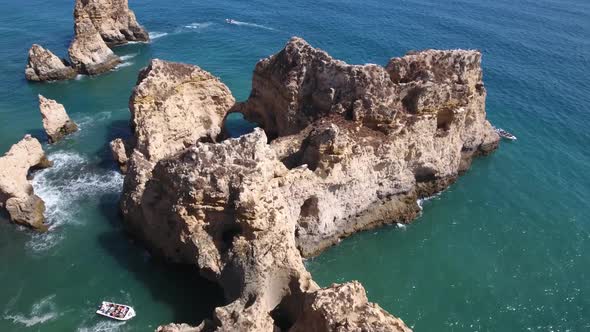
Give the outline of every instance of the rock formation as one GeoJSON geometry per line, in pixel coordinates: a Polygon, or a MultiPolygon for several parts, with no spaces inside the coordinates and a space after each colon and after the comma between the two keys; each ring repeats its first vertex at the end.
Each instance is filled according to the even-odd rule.
{"type": "Polygon", "coordinates": [[[76,0],[74,12],[74,20],[77,22],[89,19],[105,42],[110,45],[123,44],[132,41],[138,41],[145,42],[149,41],[149,36],[146,30],[138,23],[134,14],[129,8],[127,0],[76,0]]]}
{"type": "Polygon", "coordinates": [[[65,136],[78,130],[78,126],[71,120],[67,114],[63,105],[54,100],[48,99],[39,94],[39,103],[40,111],[42,116],[43,126],[48,136],[50,143],[55,143],[65,136]]]}
{"type": "Polygon", "coordinates": [[[7,210],[10,221],[42,231],[46,230],[47,226],[44,223],[44,217],[45,205],[41,198],[34,194],[33,188],[26,178],[31,168],[43,168],[51,166],[38,140],[27,135],[19,142],[13,145],[9,151],[2,157],[0,157],[0,208],[7,210]]]}
{"type": "Polygon", "coordinates": [[[118,138],[110,142],[110,147],[112,154],[113,158],[117,163],[122,173],[127,173],[127,164],[130,157],[128,153],[130,152],[129,144],[122,139],[118,138]]]}
{"type": "Polygon", "coordinates": [[[26,79],[32,81],[47,81],[66,80],[74,78],[77,74],[75,70],[71,67],[70,67],[68,62],[59,58],[50,51],[45,49],[39,45],[33,44],[28,53],[28,60],[25,72],[26,79]]]}
{"type": "Polygon", "coordinates": [[[208,79],[209,84],[196,84],[197,80],[184,78],[195,69],[180,64],[152,65],[142,73],[130,101],[136,144],[129,160],[122,201],[122,209],[129,230],[143,240],[153,252],[177,262],[196,264],[204,276],[217,281],[224,289],[228,305],[216,309],[212,320],[203,322],[200,326],[168,325],[160,331],[409,331],[404,323],[368,301],[361,285],[355,282],[319,289],[302,263],[302,257],[313,255],[355,232],[388,223],[412,221],[420,212],[416,200],[443,190],[468,168],[473,157],[492,152],[500,140],[485,117],[485,91],[480,64],[481,53],[474,51],[423,51],[392,59],[386,68],[376,65],[355,66],[336,60],[298,38],[293,38],[281,52],[259,62],[255,69],[251,95],[245,103],[232,106],[233,99],[221,82],[208,79]],[[211,132],[219,133],[218,123],[209,123],[210,113],[218,116],[238,111],[264,128],[242,137],[215,143],[211,132]],[[216,101],[214,113],[209,102],[184,104],[185,100],[216,101]],[[189,90],[181,89],[178,82],[189,81],[189,90]],[[190,120],[177,123],[177,113],[190,120]]]}
{"type": "Polygon", "coordinates": [[[75,22],[75,36],[69,48],[68,52],[73,65],[80,74],[94,75],[106,72],[117,66],[121,61],[119,57],[113,53],[103,40],[90,19],[85,18],[75,22]]]}
{"type": "Polygon", "coordinates": [[[36,44],[31,47],[28,61],[25,71],[25,77],[31,81],[48,81],[72,79],[78,74],[95,75],[109,71],[118,65],[121,61],[106,44],[116,45],[134,41],[140,41],[145,42],[149,41],[149,36],[146,30],[138,24],[134,14],[129,8],[127,0],[76,0],[74,11],[74,28],[75,36],[68,51],[72,66],[65,60],[61,60],[51,52],[36,44]]]}

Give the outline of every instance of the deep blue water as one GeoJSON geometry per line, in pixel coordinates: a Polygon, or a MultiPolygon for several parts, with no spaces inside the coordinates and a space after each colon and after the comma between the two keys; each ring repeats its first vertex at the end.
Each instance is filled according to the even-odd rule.
{"type": "MultiPolygon", "coordinates": [[[[155,37],[150,45],[136,44],[116,48],[116,53],[125,57],[126,66],[100,77],[48,84],[28,84],[23,78],[27,51],[32,43],[39,43],[60,55],[65,55],[72,35],[72,1],[0,0],[0,154],[29,132],[43,139],[36,95],[41,93],[64,104],[73,119],[81,124],[81,131],[55,146],[45,147],[57,166],[36,176],[35,189],[47,201],[51,233],[37,236],[0,220],[0,331],[91,331],[96,330],[145,331],[171,321],[197,322],[208,315],[219,297],[214,288],[185,269],[175,269],[154,261],[122,234],[116,203],[121,183],[106,147],[110,138],[129,135],[127,103],[139,71],[152,57],[196,64],[222,78],[239,101],[248,97],[253,66],[261,58],[278,51],[294,34],[350,63],[384,63],[411,50],[430,48],[475,48],[483,51],[484,78],[488,91],[488,118],[496,125],[514,132],[520,140],[505,144],[492,156],[478,160],[467,174],[442,195],[425,203],[422,217],[414,224],[404,228],[389,227],[359,234],[306,263],[317,281],[324,285],[356,279],[363,282],[371,300],[403,319],[417,331],[590,331],[590,215],[589,211],[590,189],[590,111],[590,4],[587,0],[491,1],[376,1],[283,1],[129,1],[139,20],[155,37]],[[133,304],[139,317],[125,324],[108,323],[92,315],[95,303],[106,298],[133,304]],[[240,25],[224,24],[226,17],[240,21],[240,25]]],[[[239,120],[231,124],[237,133],[242,129],[239,120]]]]}

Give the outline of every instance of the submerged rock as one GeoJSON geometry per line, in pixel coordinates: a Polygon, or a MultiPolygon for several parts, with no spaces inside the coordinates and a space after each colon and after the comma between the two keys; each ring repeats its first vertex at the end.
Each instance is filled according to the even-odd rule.
{"type": "Polygon", "coordinates": [[[111,49],[105,43],[89,18],[83,18],[75,22],[75,36],[69,48],[69,55],[73,65],[80,74],[95,75],[100,74],[108,71],[116,67],[121,61],[119,57],[113,53],[111,49]]]}
{"type": "Polygon", "coordinates": [[[13,145],[9,151],[2,157],[0,157],[0,208],[4,208],[8,213],[10,220],[15,223],[33,228],[40,231],[44,231],[48,228],[44,223],[44,216],[45,206],[43,200],[34,194],[33,188],[26,178],[31,168],[45,168],[51,166],[51,162],[47,159],[39,141],[27,134],[19,143],[13,145]]]}
{"type": "Polygon", "coordinates": [[[127,0],[76,0],[74,14],[74,20],[77,22],[87,19],[91,21],[103,40],[108,44],[121,44],[138,41],[143,42],[149,41],[149,36],[147,32],[137,21],[134,13],[129,8],[127,0]]]}
{"type": "Polygon", "coordinates": [[[50,51],[36,44],[33,44],[28,53],[28,59],[25,71],[25,76],[28,81],[49,81],[66,80],[74,78],[77,74],[74,68],[70,67],[68,62],[59,58],[50,51]]]}
{"type": "Polygon", "coordinates": [[[42,116],[43,126],[48,136],[50,143],[54,143],[60,140],[65,136],[78,130],[78,126],[71,120],[67,114],[63,105],[54,100],[48,99],[39,94],[39,103],[40,111],[42,116]]]}
{"type": "Polygon", "coordinates": [[[186,79],[186,65],[152,66],[142,73],[130,102],[136,143],[129,164],[122,200],[122,208],[128,229],[148,244],[152,251],[173,261],[197,265],[204,276],[217,281],[224,289],[228,305],[216,309],[213,318],[196,327],[173,325],[162,327],[163,331],[411,331],[403,322],[367,300],[363,287],[356,282],[319,289],[302,263],[302,258],[313,255],[355,232],[388,223],[412,221],[419,213],[418,199],[446,189],[468,167],[473,157],[496,149],[499,139],[485,116],[485,90],[482,80],[479,51],[424,51],[393,59],[386,68],[376,65],[353,66],[333,59],[325,52],[312,47],[300,38],[293,38],[280,53],[260,61],[255,70],[250,98],[244,103],[232,107],[233,99],[216,79],[213,84],[199,84],[200,80],[186,79]],[[241,112],[264,127],[248,135],[215,143],[212,134],[219,133],[219,123],[194,114],[212,114],[210,103],[196,100],[215,101],[226,101],[216,104],[214,115],[223,117],[223,112],[241,112]],[[198,99],[187,99],[178,84],[182,81],[198,99]],[[178,112],[190,121],[177,122],[178,112]],[[149,76],[158,77],[157,84],[149,84],[149,76]]]}

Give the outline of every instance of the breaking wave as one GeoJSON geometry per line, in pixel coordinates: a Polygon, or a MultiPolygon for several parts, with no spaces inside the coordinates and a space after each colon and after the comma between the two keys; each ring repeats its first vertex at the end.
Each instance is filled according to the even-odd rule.
{"type": "Polygon", "coordinates": [[[119,193],[123,183],[123,175],[113,170],[102,170],[91,164],[87,158],[77,153],[60,151],[51,154],[47,157],[54,162],[53,166],[36,173],[32,183],[35,193],[44,200],[46,208],[45,215],[49,230],[45,233],[33,234],[26,246],[36,252],[45,251],[53,247],[62,240],[63,235],[58,229],[65,224],[75,224],[79,222],[75,215],[80,212],[77,203],[85,199],[111,193],[119,193]]]}
{"type": "Polygon", "coordinates": [[[17,323],[25,326],[26,327],[30,327],[50,321],[60,316],[58,312],[55,304],[52,300],[55,298],[55,294],[46,297],[42,299],[38,302],[33,305],[31,311],[28,315],[19,313],[15,314],[10,314],[7,312],[4,313],[4,320],[13,320],[13,323],[17,323]]]}

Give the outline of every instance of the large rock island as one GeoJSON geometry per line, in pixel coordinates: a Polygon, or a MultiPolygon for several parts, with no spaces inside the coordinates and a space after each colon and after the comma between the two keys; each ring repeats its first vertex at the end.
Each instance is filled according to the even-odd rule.
{"type": "Polygon", "coordinates": [[[299,38],[293,38],[280,53],[260,61],[255,68],[251,95],[246,102],[237,104],[223,83],[197,67],[156,60],[142,72],[130,101],[134,139],[130,146],[122,203],[122,210],[129,230],[147,244],[151,251],[176,262],[197,265],[203,276],[216,281],[223,287],[228,305],[215,310],[212,318],[195,327],[174,324],[162,327],[160,331],[411,331],[404,323],[368,300],[362,286],[357,281],[320,289],[301,261],[355,232],[388,223],[409,223],[420,213],[417,200],[443,190],[468,168],[473,157],[494,151],[500,139],[486,119],[485,108],[486,92],[482,81],[481,54],[476,51],[423,51],[392,59],[386,67],[375,65],[348,65],[311,46],[299,38]],[[220,140],[220,120],[229,112],[240,112],[263,127],[239,138],[220,140]]]}

